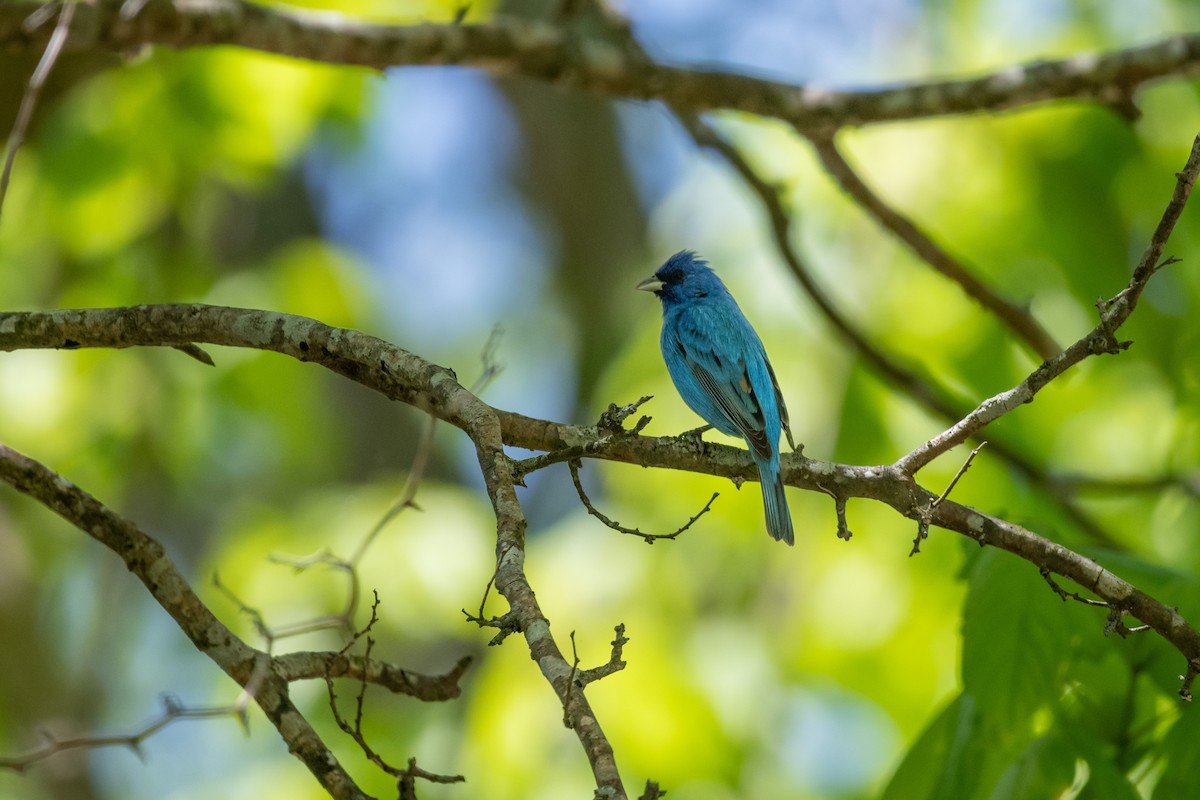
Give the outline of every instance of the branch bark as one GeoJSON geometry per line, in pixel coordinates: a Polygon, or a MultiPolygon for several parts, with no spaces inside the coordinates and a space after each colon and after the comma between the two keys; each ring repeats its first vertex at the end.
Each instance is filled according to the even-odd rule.
{"type": "MultiPolygon", "coordinates": [[[[804,134],[829,133],[840,127],[988,111],[995,112],[1052,100],[1075,99],[1126,109],[1136,88],[1154,79],[1200,74],[1200,34],[1173,36],[1147,45],[1100,54],[1086,53],[1067,58],[1013,65],[982,76],[964,79],[925,81],[876,89],[839,90],[760,79],[735,73],[661,65],[644,56],[630,35],[595,36],[595,29],[566,18],[561,24],[497,17],[484,24],[375,25],[330,15],[287,10],[232,0],[152,0],[134,14],[122,15],[126,0],[97,0],[80,5],[71,29],[70,48],[128,52],[150,44],[177,47],[228,45],[332,64],[355,65],[378,69],[409,65],[453,64],[479,68],[495,76],[520,76],[615,97],[662,101],[677,109],[698,112],[726,109],[782,119],[804,134]]],[[[21,25],[41,4],[28,0],[0,4],[0,47],[43,48],[49,33],[43,27],[29,33],[21,25]]]]}
{"type": "Polygon", "coordinates": [[[273,671],[271,657],[240,640],[207,608],[167,556],[161,544],[78,487],[41,464],[0,444],[0,479],[37,500],[118,555],[197,648],[251,695],[287,743],[290,752],[302,761],[331,796],[340,800],[367,800],[368,796],[359,788],[290,699],[287,681],[273,671]]]}
{"type": "MultiPolygon", "coordinates": [[[[879,376],[903,392],[919,405],[950,422],[960,421],[969,411],[968,406],[951,398],[950,393],[931,378],[922,375],[874,343],[847,315],[842,312],[819,284],[792,240],[793,217],[785,207],[776,188],[766,181],[737,149],[718,134],[712,126],[692,115],[683,115],[679,118],[699,145],[710,148],[724,158],[758,198],[766,212],[779,256],[818,310],[847,344],[851,346],[879,376]]],[[[1116,547],[1117,541],[1078,505],[1066,485],[1057,482],[1042,468],[1016,448],[997,437],[992,440],[991,451],[1036,485],[1047,489],[1051,498],[1081,530],[1099,545],[1116,547]]]]}
{"type": "Polygon", "coordinates": [[[200,305],[154,305],[125,308],[72,310],[44,313],[0,313],[0,351],[33,347],[49,348],[168,346],[201,343],[269,350],[317,364],[463,429],[472,439],[497,522],[497,565],[495,585],[509,604],[513,621],[525,638],[532,657],[562,703],[571,728],[576,731],[593,770],[597,785],[615,800],[626,797],[611,748],[583,692],[570,686],[571,665],[563,656],[523,571],[525,519],[514,488],[516,481],[504,445],[498,413],[458,383],[452,371],[426,361],[398,347],[358,331],[331,327],[309,318],[271,312],[200,305]]]}
{"type": "Polygon", "coordinates": [[[1187,163],[1176,176],[1176,184],[1169,202],[1127,286],[1109,300],[1096,302],[1101,321],[1090,332],[1053,358],[1046,361],[1017,386],[987,399],[960,421],[899,459],[895,465],[906,473],[913,474],[938,456],[978,433],[989,424],[1010,411],[1032,400],[1039,391],[1067,370],[1092,355],[1119,353],[1132,343],[1116,340],[1115,333],[1129,317],[1151,277],[1161,268],[1169,263],[1161,261],[1166,244],[1185,207],[1200,170],[1200,134],[1194,141],[1187,163]]]}
{"type": "MultiPolygon", "coordinates": [[[[614,797],[625,797],[611,749],[582,691],[570,689],[571,664],[564,659],[523,573],[525,519],[513,489],[515,478],[503,445],[548,452],[581,447],[588,457],[721,476],[737,482],[756,480],[756,470],[744,450],[707,442],[703,454],[681,439],[617,433],[592,426],[573,426],[492,408],[458,385],[451,372],[365,333],[326,326],[312,319],[263,311],[196,305],[159,305],[108,309],[0,313],[0,351],[42,348],[172,346],[195,342],[271,350],[322,365],[388,397],[413,405],[459,427],[472,438],[497,518],[497,589],[503,594],[535,660],[562,703],[592,765],[598,788],[611,787],[614,797]]],[[[885,503],[907,518],[960,533],[981,544],[1002,548],[1044,569],[1069,579],[1110,605],[1143,621],[1176,648],[1193,668],[1200,671],[1200,633],[1169,605],[1149,595],[1091,560],[1023,527],[947,499],[935,504],[938,495],[919,486],[911,473],[898,465],[856,466],[819,461],[796,454],[783,455],[782,474],[786,485],[842,498],[866,498],[885,503]]],[[[1139,267],[1134,281],[1147,281],[1151,272],[1139,267]]],[[[1119,303],[1136,303],[1135,293],[1122,293],[1119,303]]]]}
{"type": "Polygon", "coordinates": [[[908,246],[912,252],[948,279],[958,284],[965,293],[994,315],[1042,359],[1051,359],[1062,349],[1030,313],[991,289],[964,265],[936,243],[908,218],[889,205],[868,186],[844,157],[832,137],[816,136],[811,139],[816,152],[826,169],[838,183],[866,212],[908,246]]]}

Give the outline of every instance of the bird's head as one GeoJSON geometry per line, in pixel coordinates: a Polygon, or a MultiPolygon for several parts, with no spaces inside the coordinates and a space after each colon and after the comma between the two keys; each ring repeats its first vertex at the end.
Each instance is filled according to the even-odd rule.
{"type": "Polygon", "coordinates": [[[683,250],[673,255],[651,276],[640,282],[635,288],[652,292],[665,303],[676,303],[691,299],[702,298],[714,293],[726,291],[724,285],[704,260],[698,257],[693,251],[683,250]]]}

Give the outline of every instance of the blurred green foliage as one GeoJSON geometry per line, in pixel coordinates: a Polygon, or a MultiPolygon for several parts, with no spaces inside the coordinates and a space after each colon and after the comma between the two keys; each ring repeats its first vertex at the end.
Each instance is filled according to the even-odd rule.
{"type": "MultiPolygon", "coordinates": [[[[714,510],[678,541],[650,546],[604,529],[576,505],[564,469],[531,480],[528,575],[562,645],[574,630],[583,667],[607,661],[613,624],[626,624],[628,668],[588,689],[631,789],[649,776],[679,798],[1182,798],[1200,781],[1200,718],[1176,698],[1183,658],[1153,635],[1103,637],[1104,611],[1060,601],[1030,565],[935,529],[918,558],[906,558],[915,527],[878,504],[850,503],[851,542],[838,541],[827,497],[792,492],[798,545],[786,551],[763,536],[759,492],[706,477],[588,461],[583,471],[594,498],[610,516],[647,530],[672,530],[720,490],[714,510]]],[[[89,62],[58,72],[17,163],[0,230],[0,297],[7,310],[190,301],[271,308],[390,336],[400,287],[353,247],[328,238],[306,164],[363,146],[384,82],[405,80],[226,49],[146,53],[118,66],[89,62]]],[[[168,351],[21,352],[0,356],[0,439],[66,475],[156,535],[220,617],[256,644],[254,627],[210,581],[212,574],[276,626],[339,610],[345,576],[317,569],[300,574],[270,561],[271,554],[351,553],[398,495],[424,424],[418,413],[275,355],[214,349],[215,371],[168,351]]],[[[552,399],[521,381],[554,355],[571,369],[549,382],[568,421],[591,422],[606,405],[653,393],[651,434],[675,433],[697,424],[669,384],[657,350],[658,305],[630,289],[674,249],[693,246],[711,259],[764,337],[807,454],[852,463],[888,463],[945,426],[877,376],[834,335],[779,264],[760,210],[736,177],[710,156],[688,151],[684,167],[657,195],[635,194],[630,124],[603,101],[527,85],[503,88],[526,146],[511,168],[546,243],[548,277],[499,316],[515,330],[500,352],[510,368],[493,389],[514,410],[532,414],[552,399]],[[553,337],[521,325],[549,314],[563,325],[553,337]]],[[[1026,304],[1063,344],[1091,328],[1096,297],[1117,292],[1153,229],[1200,122],[1196,85],[1179,79],[1144,88],[1136,124],[1084,103],[848,131],[843,143],[870,183],[1004,294],[1026,304]]],[[[468,776],[468,786],[422,786],[422,798],[588,797],[591,778],[577,741],[518,636],[493,649],[460,611],[476,611],[492,566],[491,516],[462,435],[444,428],[417,502],[373,543],[360,578],[382,601],[376,656],[432,673],[474,654],[462,699],[430,706],[372,691],[365,725],[374,747],[394,761],[468,776]]],[[[22,752],[44,725],[60,734],[131,730],[156,712],[155,694],[170,691],[191,705],[231,703],[234,688],[184,640],[110,555],[43,509],[7,490],[0,497],[0,753],[22,752]]],[[[1124,356],[1089,361],[989,430],[1051,472],[1138,481],[1200,470],[1200,210],[1187,211],[1167,251],[1185,259],[1156,278],[1123,335],[1136,343],[1124,356]]],[[[797,243],[840,306],[888,351],[970,405],[1019,381],[1037,364],[1000,325],[871,223],[823,174],[807,147],[771,121],[720,120],[798,214],[797,243]]],[[[0,798],[317,798],[321,791],[254,714],[248,739],[230,722],[179,723],[145,743],[146,765],[113,750],[59,755],[24,777],[0,772],[0,798]]],[[[1173,485],[1142,492],[1080,492],[1080,504],[1121,546],[1102,550],[1066,516],[1048,488],[1015,474],[985,450],[953,497],[1078,549],[1200,623],[1200,521],[1195,494],[1173,485]]],[[[918,74],[988,68],[1019,58],[1129,43],[1088,3],[1064,4],[1057,37],[1034,42],[981,35],[994,3],[941,1],[918,12],[932,31],[958,31],[918,74]]],[[[365,789],[381,797],[395,790],[331,724],[322,685],[296,686],[296,698],[365,789]]],[[[483,341],[460,341],[467,310],[427,333],[436,358],[470,381],[483,341]]],[[[453,6],[359,2],[338,9],[386,21],[451,17],[453,6]]],[[[0,53],[1,98],[18,98],[28,61],[0,53]]],[[[939,491],[957,470],[964,450],[925,469],[921,483],[939,491]]],[[[1185,4],[1158,3],[1165,30],[1198,22],[1185,4]]],[[[326,632],[280,643],[283,648],[340,648],[340,636],[326,632]]],[[[451,263],[421,266],[447,285],[463,279],[451,263]]]]}

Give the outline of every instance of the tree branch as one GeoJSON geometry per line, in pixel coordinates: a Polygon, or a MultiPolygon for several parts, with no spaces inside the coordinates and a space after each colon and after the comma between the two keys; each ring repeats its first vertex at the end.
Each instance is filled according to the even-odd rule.
{"type": "MultiPolygon", "coordinates": [[[[935,505],[938,495],[917,485],[912,477],[893,465],[855,466],[815,460],[796,453],[782,455],[782,476],[786,485],[843,498],[864,498],[882,502],[906,517],[918,522],[927,515],[931,525],[959,533],[977,542],[1007,550],[1037,566],[1067,578],[1109,603],[1118,605],[1148,625],[1179,650],[1189,663],[1200,665],[1200,633],[1172,607],[1153,598],[1086,557],[1018,525],[946,499],[935,505]]],[[[721,444],[708,443],[702,455],[671,437],[636,436],[614,441],[593,457],[646,467],[668,468],[712,475],[736,481],[757,480],[756,469],[744,450],[721,444]]],[[[596,429],[548,422],[501,410],[505,441],[512,446],[533,449],[554,449],[568,442],[596,435],[596,429]]]]}
{"type": "MultiPolygon", "coordinates": [[[[711,126],[693,116],[684,115],[679,118],[699,145],[710,148],[724,158],[758,197],[766,212],[780,257],[817,308],[835,330],[881,378],[895,386],[923,407],[949,422],[959,421],[969,410],[965,405],[951,399],[943,387],[901,363],[872,342],[861,329],[840,310],[818,283],[791,239],[792,216],[784,206],[777,189],[765,180],[736,148],[723,139],[711,126]]],[[[1115,539],[1082,510],[1066,488],[1030,459],[999,438],[992,438],[991,452],[1036,484],[1049,489],[1049,496],[1080,529],[1097,543],[1106,546],[1116,546],[1115,539]]],[[[844,514],[844,504],[837,506],[844,514]]]]}
{"type": "Polygon", "coordinates": [[[158,717],[132,734],[98,735],[61,739],[48,735],[40,746],[22,755],[14,757],[0,757],[0,769],[8,769],[23,774],[37,763],[59,753],[74,749],[95,749],[118,746],[127,748],[142,756],[142,743],[177,720],[186,719],[206,719],[225,716],[237,718],[246,728],[248,724],[243,703],[220,707],[189,708],[183,705],[175,698],[168,696],[163,698],[163,708],[158,717]]]}
{"type": "MultiPolygon", "coordinates": [[[[23,143],[42,89],[61,52],[67,36],[76,7],[76,2],[65,2],[59,12],[59,17],[45,46],[41,59],[28,81],[20,103],[15,121],[7,141],[3,165],[0,169],[0,215],[6,197],[16,153],[23,143]]],[[[23,28],[29,30],[30,16],[23,23],[23,28]]]]}
{"type": "Polygon", "coordinates": [[[864,211],[908,246],[912,252],[948,279],[958,284],[965,293],[994,315],[1042,359],[1050,359],[1062,349],[1034,317],[1025,310],[995,292],[978,278],[961,262],[950,255],[909,219],[881,199],[861,178],[840,152],[832,136],[814,136],[811,140],[818,156],[830,174],[864,211]]]}
{"type": "Polygon", "coordinates": [[[442,675],[431,676],[413,672],[388,663],[361,656],[328,652],[312,652],[304,651],[277,655],[273,660],[275,672],[288,682],[322,678],[326,676],[364,681],[383,687],[394,693],[407,695],[426,702],[443,701],[458,698],[461,693],[459,681],[473,660],[468,656],[461,658],[450,671],[442,675]]]}
{"type": "Polygon", "coordinates": [[[565,707],[595,775],[598,788],[608,791],[615,800],[626,797],[610,746],[582,691],[569,691],[570,664],[564,659],[523,571],[525,521],[514,487],[515,479],[503,442],[497,412],[457,383],[454,373],[379,339],[357,331],[330,327],[310,318],[271,312],[200,305],[156,305],[109,309],[91,309],[36,313],[0,313],[0,351],[31,346],[73,349],[83,347],[172,346],[196,342],[268,350],[318,364],[395,399],[422,410],[463,430],[472,439],[497,522],[497,567],[494,584],[509,603],[512,622],[524,635],[532,656],[565,707]]]}
{"type": "Polygon", "coordinates": [[[270,656],[243,643],[205,606],[167,556],[161,544],[60,475],[0,443],[0,479],[37,500],[118,555],[197,648],[251,695],[288,745],[289,751],[302,761],[331,796],[340,800],[368,800],[289,698],[287,681],[273,673],[270,656]]]}
{"type": "MultiPolygon", "coordinates": [[[[332,64],[356,65],[378,69],[408,65],[452,64],[477,67],[495,76],[517,75],[615,97],[662,101],[677,109],[698,112],[727,109],[782,119],[803,133],[830,132],[840,127],[1014,108],[1045,101],[1072,98],[1124,108],[1139,85],[1160,78],[1200,73],[1200,34],[1178,35],[1145,45],[1101,54],[1086,53],[1059,60],[1032,61],[973,78],[919,82],[867,90],[838,90],[767,80],[735,73],[661,65],[646,57],[629,35],[619,36],[617,26],[604,26],[605,37],[570,14],[556,23],[500,17],[481,24],[372,25],[324,13],[306,12],[228,0],[154,0],[122,16],[125,0],[96,0],[78,7],[69,45],[76,49],[133,50],[145,45],[185,47],[229,45],[332,64]]],[[[44,48],[48,32],[22,30],[22,22],[39,7],[33,0],[0,3],[0,47],[44,48]]]]}
{"type": "MultiPolygon", "coordinates": [[[[503,445],[548,452],[609,438],[604,447],[594,450],[593,458],[715,475],[738,482],[757,480],[757,470],[744,450],[708,442],[702,452],[675,437],[617,436],[593,426],[576,426],[536,419],[490,407],[458,385],[451,372],[363,332],[329,327],[307,318],[269,312],[198,305],[161,305],[106,309],[0,313],[0,351],[32,348],[166,346],[192,341],[272,350],[327,367],[391,398],[417,406],[463,429],[474,441],[498,523],[496,587],[510,603],[512,621],[525,636],[532,655],[566,709],[601,786],[615,787],[625,797],[611,749],[581,691],[568,691],[571,664],[564,659],[523,573],[525,522],[512,485],[513,475],[503,445]]],[[[1008,551],[1068,579],[1147,624],[1180,651],[1190,664],[1200,665],[1200,634],[1176,611],[1083,556],[1022,527],[946,499],[934,506],[937,495],[918,486],[910,473],[896,465],[854,466],[823,462],[793,452],[782,457],[782,477],[787,485],[840,497],[875,499],[916,522],[928,515],[931,524],[1008,551]]],[[[1136,300],[1136,292],[1124,292],[1113,310],[1136,300]]]]}
{"type": "Polygon", "coordinates": [[[895,465],[908,474],[914,474],[938,456],[980,432],[987,425],[1021,405],[1031,402],[1039,391],[1064,372],[1090,356],[1119,353],[1132,343],[1117,341],[1115,333],[1131,314],[1149,280],[1161,268],[1173,262],[1172,258],[1161,262],[1166,244],[1186,204],[1200,171],[1200,134],[1194,141],[1188,160],[1176,177],[1176,184],[1172,196],[1128,285],[1108,301],[1097,301],[1100,321],[1093,329],[1054,358],[1047,360],[1018,385],[986,400],[957,423],[899,459],[895,465]]]}

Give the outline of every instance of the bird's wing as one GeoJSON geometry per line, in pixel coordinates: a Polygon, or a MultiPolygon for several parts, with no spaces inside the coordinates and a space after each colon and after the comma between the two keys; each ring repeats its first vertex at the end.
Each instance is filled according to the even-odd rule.
{"type": "Polygon", "coordinates": [[[776,403],[783,431],[785,434],[790,447],[794,451],[796,447],[790,427],[790,422],[788,413],[785,402],[772,366],[769,360],[764,357],[764,361],[773,386],[776,399],[776,403]]]}
{"type": "Polygon", "coordinates": [[[718,347],[713,340],[698,328],[689,326],[682,331],[679,342],[685,363],[703,390],[760,456],[768,459],[773,456],[773,445],[768,438],[764,412],[749,375],[745,358],[723,353],[724,348],[718,347]]]}

